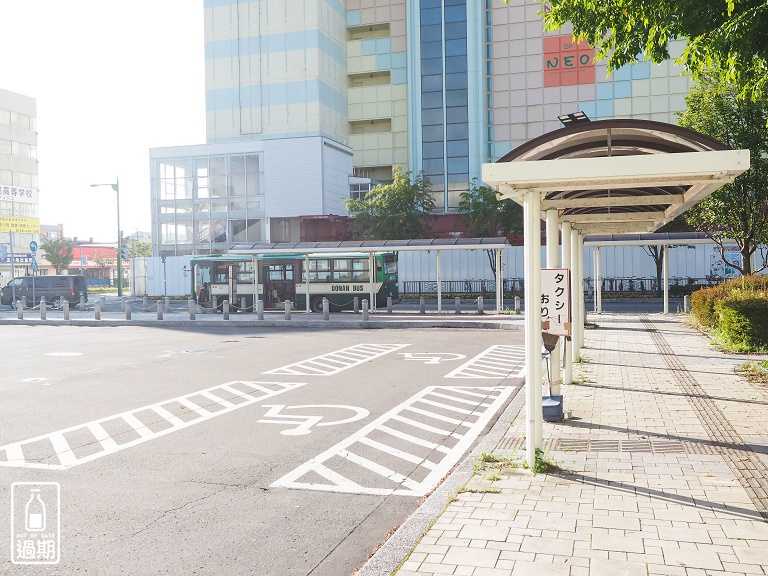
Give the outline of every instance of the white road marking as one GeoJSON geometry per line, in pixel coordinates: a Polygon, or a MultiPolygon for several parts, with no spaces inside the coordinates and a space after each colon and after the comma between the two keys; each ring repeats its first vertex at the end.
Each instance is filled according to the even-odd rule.
{"type": "Polygon", "coordinates": [[[345,405],[297,405],[293,406],[279,405],[263,405],[262,408],[270,408],[262,419],[258,420],[259,423],[292,425],[296,427],[280,432],[284,435],[303,435],[311,433],[312,426],[330,426],[348,423],[365,418],[371,413],[367,409],[345,405]],[[325,422],[320,423],[324,416],[310,415],[296,415],[283,413],[284,409],[290,410],[313,409],[332,409],[353,411],[355,415],[344,419],[325,422]]]}
{"type": "Polygon", "coordinates": [[[264,374],[277,375],[328,376],[336,374],[342,371],[359,365],[410,345],[407,344],[361,344],[347,348],[264,372],[264,374]],[[345,354],[353,358],[344,358],[345,354]],[[334,356],[342,359],[334,360],[334,356]]]}
{"type": "Polygon", "coordinates": [[[240,408],[254,404],[305,385],[304,383],[295,383],[234,381],[133,410],[0,447],[0,455],[5,454],[5,459],[0,458],[0,466],[57,470],[67,469],[191,426],[240,408]],[[101,445],[102,450],[82,457],[77,457],[65,436],[67,433],[88,431],[101,445]],[[51,442],[50,454],[41,460],[50,461],[27,462],[23,447],[46,441],[51,442]],[[106,432],[106,428],[115,427],[120,430],[119,435],[123,435],[127,424],[139,437],[120,444],[106,432]],[[197,418],[184,421],[163,406],[174,405],[191,409],[187,414],[197,413],[197,418]],[[156,433],[136,415],[148,411],[157,415],[155,421],[164,427],[156,433]],[[219,407],[217,411],[210,411],[189,399],[197,396],[203,396],[219,407]],[[244,400],[237,404],[226,401],[211,392],[218,390],[236,396],[244,400]],[[251,388],[252,392],[240,391],[235,385],[251,388]]]}
{"type": "Polygon", "coordinates": [[[439,364],[444,361],[459,360],[465,358],[465,355],[453,353],[436,353],[425,352],[421,353],[397,353],[403,357],[403,359],[409,361],[419,361],[428,364],[434,365],[439,364]]]}
{"type": "Polygon", "coordinates": [[[61,357],[65,357],[80,356],[83,354],[79,352],[52,352],[50,353],[45,353],[44,355],[48,356],[61,357]]]}
{"type": "MultiPolygon", "coordinates": [[[[354,434],[298,467],[273,483],[271,487],[277,487],[362,494],[420,496],[429,493],[458,461],[517,388],[516,386],[467,387],[432,386],[425,389],[364,427],[354,434]],[[414,408],[414,404],[427,400],[436,393],[464,400],[470,395],[477,397],[475,409],[462,420],[447,417],[440,413],[414,408]],[[402,415],[407,412],[416,413],[431,419],[454,424],[451,429],[439,428],[402,415]],[[349,462],[360,466],[360,480],[349,478],[335,469],[349,470],[349,462]],[[441,445],[450,438],[452,446],[441,445]],[[318,482],[318,476],[325,479],[327,483],[318,482]],[[420,480],[411,478],[415,473],[420,480]]],[[[436,410],[446,410],[437,406],[436,410]]]]}
{"type": "Polygon", "coordinates": [[[509,345],[494,345],[474,357],[445,376],[445,378],[492,379],[511,377],[519,377],[519,373],[525,364],[525,354],[523,346],[509,345]]]}

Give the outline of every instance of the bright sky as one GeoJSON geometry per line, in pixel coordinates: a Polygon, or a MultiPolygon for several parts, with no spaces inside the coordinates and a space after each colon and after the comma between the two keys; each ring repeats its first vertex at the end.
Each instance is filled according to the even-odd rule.
{"type": "Polygon", "coordinates": [[[125,235],[139,230],[150,232],[149,148],[205,143],[203,0],[78,0],[72,3],[59,0],[0,0],[0,88],[37,99],[40,224],[63,224],[65,236],[115,242],[117,235],[115,194],[110,187],[90,188],[90,183],[111,183],[120,178],[120,222],[125,235]]]}

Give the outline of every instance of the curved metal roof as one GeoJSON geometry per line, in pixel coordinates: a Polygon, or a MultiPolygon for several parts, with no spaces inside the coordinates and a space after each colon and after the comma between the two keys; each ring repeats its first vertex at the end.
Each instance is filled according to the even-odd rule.
{"type": "Polygon", "coordinates": [[[349,252],[423,251],[432,249],[439,250],[476,249],[501,249],[509,245],[507,238],[496,237],[490,238],[421,239],[403,240],[374,240],[318,242],[236,244],[230,247],[229,253],[262,253],[279,252],[308,254],[310,253],[349,252]]]}
{"type": "Polygon", "coordinates": [[[533,189],[542,193],[542,210],[557,208],[561,221],[570,221],[574,228],[586,233],[627,233],[652,232],[749,168],[749,150],[733,150],[720,141],[683,127],[654,121],[630,119],[613,119],[576,124],[537,137],[507,154],[496,163],[483,165],[483,180],[507,197],[522,203],[522,192],[533,189]]]}

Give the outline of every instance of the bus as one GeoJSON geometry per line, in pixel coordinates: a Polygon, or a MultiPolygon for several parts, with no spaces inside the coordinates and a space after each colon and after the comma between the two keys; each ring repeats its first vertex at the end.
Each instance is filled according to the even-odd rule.
{"type": "Polygon", "coordinates": [[[388,296],[395,301],[399,299],[397,268],[397,255],[392,252],[378,253],[320,253],[307,255],[296,253],[262,253],[257,255],[237,254],[195,256],[190,259],[191,279],[191,296],[201,307],[221,309],[223,302],[228,299],[232,310],[253,311],[256,298],[263,300],[265,309],[282,307],[285,301],[292,301],[296,310],[306,309],[309,294],[309,310],[321,313],[323,298],[328,298],[331,311],[352,310],[355,297],[370,300],[373,293],[376,307],[386,306],[388,296]],[[373,277],[370,273],[371,261],[375,269],[373,277]]]}

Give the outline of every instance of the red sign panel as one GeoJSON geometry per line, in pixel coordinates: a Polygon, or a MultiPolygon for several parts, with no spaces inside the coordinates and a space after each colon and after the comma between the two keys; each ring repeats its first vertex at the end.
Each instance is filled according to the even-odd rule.
{"type": "Polygon", "coordinates": [[[595,49],[585,42],[576,43],[571,35],[544,37],[544,52],[543,56],[544,74],[544,87],[550,87],[583,84],[595,84],[595,72],[594,63],[595,49]]]}

